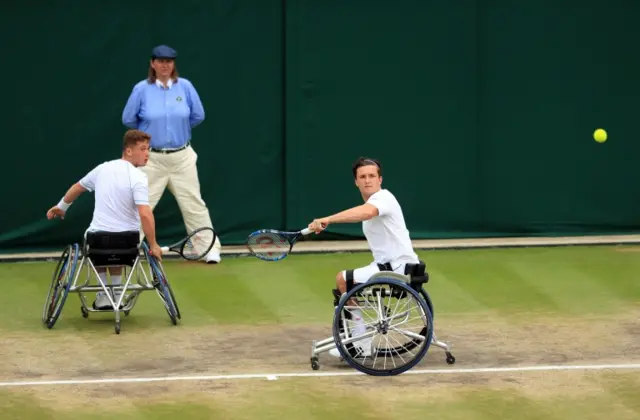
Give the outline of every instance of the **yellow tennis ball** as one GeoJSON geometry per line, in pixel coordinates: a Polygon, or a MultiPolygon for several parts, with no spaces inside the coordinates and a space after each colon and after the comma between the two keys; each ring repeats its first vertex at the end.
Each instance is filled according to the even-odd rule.
{"type": "Polygon", "coordinates": [[[602,143],[606,141],[607,139],[607,132],[603,129],[600,128],[596,129],[593,135],[594,138],[597,142],[602,143]]]}

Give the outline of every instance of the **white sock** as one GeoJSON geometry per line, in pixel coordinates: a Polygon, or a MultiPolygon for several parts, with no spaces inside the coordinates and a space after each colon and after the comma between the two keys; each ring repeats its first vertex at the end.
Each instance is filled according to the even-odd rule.
{"type": "Polygon", "coordinates": [[[121,275],[112,275],[111,277],[112,285],[117,286],[121,285],[122,277],[121,275]]]}
{"type": "MultiPolygon", "coordinates": [[[[113,287],[114,286],[119,286],[121,285],[122,277],[121,275],[111,275],[111,279],[113,287]]],[[[121,294],[121,291],[117,290],[114,290],[113,294],[115,298],[121,294]]]]}
{"type": "Polygon", "coordinates": [[[352,322],[354,323],[353,334],[356,337],[365,333],[366,333],[365,323],[363,319],[362,313],[360,309],[351,309],[352,322]]]}
{"type": "MultiPolygon", "coordinates": [[[[109,285],[108,284],[108,275],[106,271],[102,272],[98,272],[99,276],[100,279],[105,286],[109,285]]],[[[98,295],[103,295],[104,293],[104,291],[102,290],[96,293],[98,293],[98,295]]]]}

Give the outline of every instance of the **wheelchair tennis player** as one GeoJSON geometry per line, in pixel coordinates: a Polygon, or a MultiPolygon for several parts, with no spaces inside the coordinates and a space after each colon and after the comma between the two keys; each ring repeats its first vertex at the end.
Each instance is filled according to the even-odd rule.
{"type": "MultiPolygon", "coordinates": [[[[353,288],[354,284],[365,283],[375,274],[382,271],[391,271],[401,274],[409,274],[424,275],[425,265],[419,259],[413,248],[400,204],[391,192],[382,188],[382,169],[379,160],[361,157],[352,166],[353,177],[363,199],[363,204],[329,216],[313,220],[308,226],[312,231],[319,233],[334,223],[349,223],[362,222],[363,231],[373,255],[373,262],[363,267],[340,271],[336,277],[336,287],[333,291],[334,299],[334,306],[337,306],[341,296],[353,288]]],[[[352,334],[356,337],[365,333],[365,326],[360,309],[354,309],[351,314],[353,329],[352,334]]],[[[368,358],[372,353],[372,341],[370,337],[353,343],[356,355],[368,358]]],[[[335,357],[341,357],[338,349],[333,349],[328,352],[335,357]]]]}
{"type": "MultiPolygon", "coordinates": [[[[156,240],[154,215],[149,205],[147,176],[138,168],[147,164],[149,153],[150,134],[132,128],[124,133],[121,158],[99,164],[78,182],[71,186],[59,203],[48,210],[47,216],[49,220],[59,217],[63,219],[69,207],[85,191],[95,191],[95,202],[92,221],[85,234],[88,243],[94,241],[107,242],[111,239],[115,242],[123,240],[130,241],[132,247],[137,247],[139,239],[139,231],[141,225],[150,248],[150,254],[161,261],[162,251],[156,240]]],[[[108,269],[113,286],[120,286],[122,279],[122,267],[110,267],[97,268],[101,280],[106,286],[108,269]]],[[[96,299],[93,305],[94,309],[105,310],[113,307],[105,292],[101,291],[96,293],[96,299]]],[[[118,302],[119,296],[112,296],[113,302],[118,302]]]]}

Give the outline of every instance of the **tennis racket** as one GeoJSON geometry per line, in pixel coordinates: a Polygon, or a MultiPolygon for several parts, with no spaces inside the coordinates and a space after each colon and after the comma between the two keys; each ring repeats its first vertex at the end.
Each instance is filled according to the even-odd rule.
{"type": "Polygon", "coordinates": [[[251,254],[262,260],[269,261],[276,261],[284,259],[291,251],[295,243],[301,238],[313,232],[311,229],[307,228],[296,232],[289,232],[270,229],[264,229],[256,231],[250,234],[247,239],[246,245],[251,254]]]}
{"type": "Polygon", "coordinates": [[[209,227],[203,227],[192,231],[189,235],[177,242],[169,246],[161,247],[162,253],[171,251],[177,253],[185,259],[194,261],[203,258],[211,249],[215,243],[216,235],[215,231],[209,227]]]}

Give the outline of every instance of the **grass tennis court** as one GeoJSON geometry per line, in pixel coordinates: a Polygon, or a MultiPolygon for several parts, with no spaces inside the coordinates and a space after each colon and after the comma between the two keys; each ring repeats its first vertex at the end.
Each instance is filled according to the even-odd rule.
{"type": "MultiPolygon", "coordinates": [[[[144,293],[129,317],[123,319],[121,335],[114,335],[112,315],[94,314],[82,319],[78,297],[70,294],[58,323],[51,331],[42,326],[40,318],[54,263],[8,263],[0,265],[2,322],[0,353],[0,382],[238,374],[249,373],[313,373],[309,365],[310,342],[331,336],[332,288],[336,271],[369,263],[370,253],[296,254],[277,264],[246,258],[228,258],[217,267],[167,260],[165,267],[184,318],[179,326],[172,326],[156,294],[144,293]]],[[[79,419],[83,418],[172,419],[179,415],[191,419],[294,419],[356,418],[371,419],[401,418],[478,419],[598,419],[605,416],[622,420],[640,417],[640,370],[576,370],[564,371],[425,374],[378,378],[363,375],[261,379],[9,387],[0,387],[0,418],[5,419],[79,419]]],[[[420,257],[427,262],[431,280],[426,286],[435,304],[435,325],[438,338],[451,344],[458,363],[446,366],[443,352],[435,346],[415,369],[462,369],[466,368],[640,363],[640,252],[633,246],[583,246],[579,247],[522,248],[419,251],[420,257]]],[[[319,373],[353,372],[324,353],[319,373]]]]}

